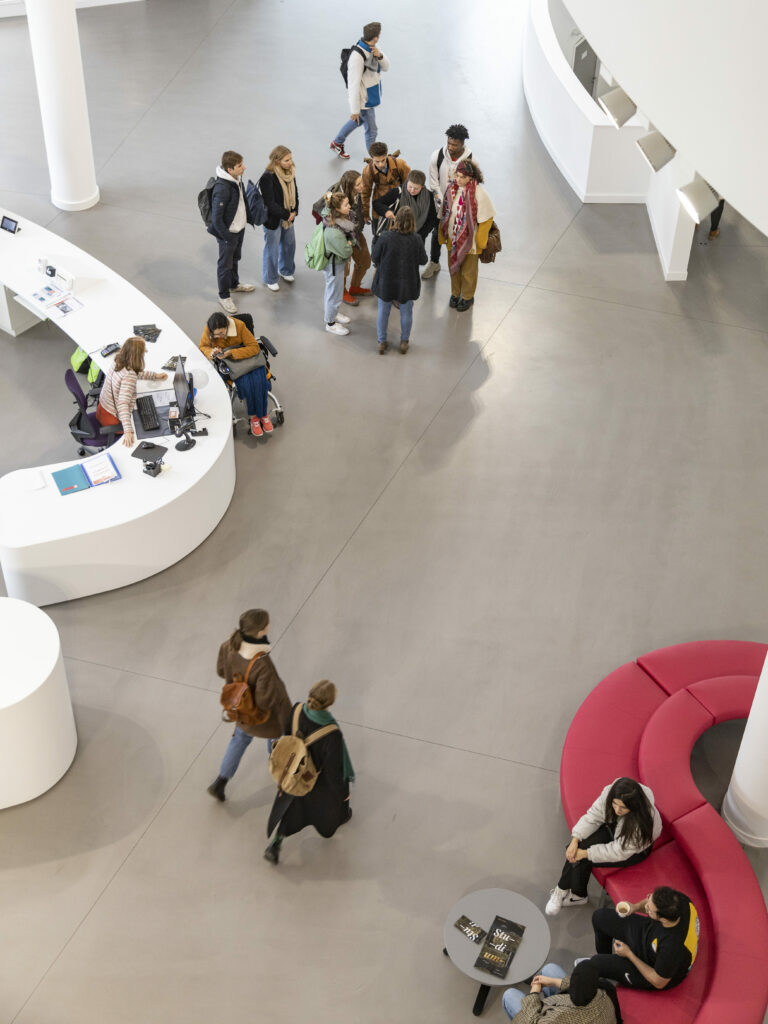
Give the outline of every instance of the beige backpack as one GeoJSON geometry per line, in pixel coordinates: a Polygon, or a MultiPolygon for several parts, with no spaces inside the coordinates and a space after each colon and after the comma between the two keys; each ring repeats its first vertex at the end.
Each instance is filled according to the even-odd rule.
{"type": "Polygon", "coordinates": [[[298,729],[299,718],[304,705],[300,704],[294,709],[291,733],[280,737],[273,746],[269,761],[269,770],[280,792],[299,797],[304,796],[312,790],[317,780],[319,773],[315,766],[308,748],[317,740],[338,729],[337,724],[330,724],[315,731],[308,738],[304,739],[298,729]]]}

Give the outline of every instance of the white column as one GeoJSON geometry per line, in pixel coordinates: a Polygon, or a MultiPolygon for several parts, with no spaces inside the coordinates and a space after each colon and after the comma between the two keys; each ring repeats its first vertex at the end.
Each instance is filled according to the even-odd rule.
{"type": "Polygon", "coordinates": [[[741,844],[756,847],[768,847],[768,741],[768,657],[762,671],[722,810],[723,817],[741,844]]]}
{"type": "Polygon", "coordinates": [[[51,202],[59,208],[70,211],[87,209],[99,201],[99,190],[96,180],[78,30],[74,0],[26,0],[27,19],[51,183],[51,202]]]}
{"type": "Polygon", "coordinates": [[[694,222],[682,207],[676,193],[676,188],[691,180],[694,170],[679,154],[658,172],[651,175],[646,201],[646,205],[664,276],[666,281],[683,281],[687,279],[689,261],[695,228],[694,222]]]}

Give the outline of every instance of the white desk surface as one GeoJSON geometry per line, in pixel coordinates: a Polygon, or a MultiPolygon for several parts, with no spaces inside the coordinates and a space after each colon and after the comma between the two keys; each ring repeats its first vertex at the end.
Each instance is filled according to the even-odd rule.
{"type": "MultiPolygon", "coordinates": [[[[62,496],[50,474],[77,461],[74,439],[72,461],[19,470],[0,477],[0,554],[9,594],[45,604],[45,587],[37,585],[46,565],[39,555],[35,556],[33,596],[28,595],[23,584],[15,595],[14,574],[24,560],[23,549],[104,533],[143,520],[142,536],[152,543],[152,516],[181,501],[172,514],[178,533],[162,554],[160,537],[154,537],[158,550],[147,565],[130,573],[127,560],[112,584],[105,585],[104,573],[90,573],[92,583],[75,583],[76,561],[71,563],[72,586],[57,581],[50,600],[64,600],[142,579],[177,561],[204,540],[225,512],[234,490],[234,458],[230,399],[224,384],[199,349],[164,312],[126,280],[83,251],[40,226],[4,210],[20,222],[22,230],[14,235],[0,230],[0,281],[16,294],[28,297],[49,281],[37,271],[38,256],[76,276],[72,293],[84,306],[55,323],[103,369],[111,367],[114,357],[103,358],[99,351],[111,342],[121,343],[132,334],[134,325],[154,323],[162,330],[157,342],[146,345],[145,369],[159,371],[170,356],[182,354],[197,386],[196,408],[211,418],[199,417],[197,427],[207,427],[209,436],[197,438],[195,447],[185,452],[175,451],[175,436],[157,439],[169,447],[164,459],[169,469],[154,479],[143,473],[141,459],[131,457],[132,450],[118,441],[109,450],[123,478],[117,482],[62,496]],[[209,483],[201,490],[199,485],[210,477],[209,483]]],[[[103,558],[105,567],[115,558],[106,550],[93,552],[94,563],[103,558]]],[[[139,392],[170,384],[139,382],[139,392]]],[[[67,567],[67,554],[59,549],[53,560],[67,567]]],[[[62,437],[68,434],[67,421],[61,421],[62,437]]],[[[114,533],[110,539],[113,544],[125,539],[114,533]]],[[[168,514],[162,517],[165,530],[170,526],[168,514]]],[[[34,394],[34,373],[29,387],[34,394]]],[[[138,536],[133,528],[131,542],[138,536]]]]}
{"type": "Polygon", "coordinates": [[[57,664],[60,652],[60,642],[58,632],[55,625],[48,615],[35,606],[21,600],[0,597],[0,710],[13,705],[26,698],[48,679],[57,664]]]}

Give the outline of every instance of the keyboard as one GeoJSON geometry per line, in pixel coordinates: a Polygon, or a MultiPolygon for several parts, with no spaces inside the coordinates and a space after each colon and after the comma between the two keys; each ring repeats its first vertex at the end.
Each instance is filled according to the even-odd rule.
{"type": "Polygon", "coordinates": [[[142,426],[146,430],[152,430],[160,428],[160,424],[155,405],[154,400],[151,395],[143,395],[137,398],[137,409],[142,426]]]}

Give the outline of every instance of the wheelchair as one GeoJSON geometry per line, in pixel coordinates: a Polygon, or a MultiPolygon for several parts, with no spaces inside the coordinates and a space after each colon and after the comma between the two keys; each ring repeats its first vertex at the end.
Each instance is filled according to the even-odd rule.
{"type": "MultiPolygon", "coordinates": [[[[277,379],[271,369],[269,358],[277,356],[278,351],[269,339],[259,335],[256,339],[265,357],[267,379],[270,385],[270,389],[268,393],[268,415],[275,426],[282,426],[285,418],[284,410],[272,386],[273,382],[277,379]]],[[[233,436],[236,436],[237,424],[243,422],[247,424],[247,433],[250,434],[250,420],[247,414],[237,415],[235,407],[235,403],[240,401],[234,381],[229,378],[218,361],[214,360],[217,369],[228,390],[232,407],[233,418],[232,422],[233,436]]],[[[242,321],[251,333],[255,335],[254,323],[252,315],[248,313],[232,314],[233,318],[242,321]]]]}

